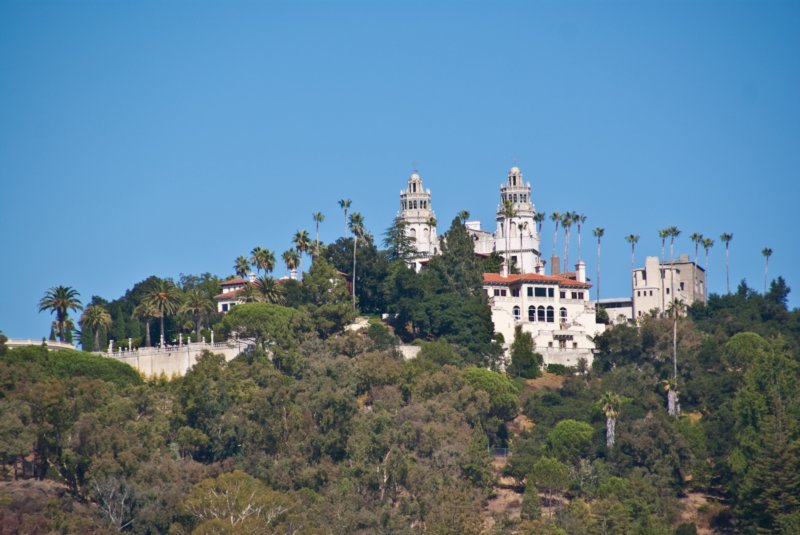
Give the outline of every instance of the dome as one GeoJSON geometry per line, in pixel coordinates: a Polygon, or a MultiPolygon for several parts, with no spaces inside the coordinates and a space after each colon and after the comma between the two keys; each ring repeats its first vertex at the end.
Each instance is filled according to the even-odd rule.
{"type": "Polygon", "coordinates": [[[420,175],[415,171],[410,175],[409,180],[420,180],[420,175]]]}
{"type": "Polygon", "coordinates": [[[520,174],[521,172],[520,168],[516,166],[514,166],[510,169],[509,174],[520,174]]]}

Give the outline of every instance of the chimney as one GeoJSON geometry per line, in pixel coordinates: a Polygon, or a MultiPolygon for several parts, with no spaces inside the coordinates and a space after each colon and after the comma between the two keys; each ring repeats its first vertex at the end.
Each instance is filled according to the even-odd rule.
{"type": "Polygon", "coordinates": [[[255,273],[251,272],[249,275],[249,282],[251,283],[255,282],[256,278],[256,277],[255,273]]]}
{"type": "Polygon", "coordinates": [[[552,256],[551,259],[551,275],[560,275],[560,260],[558,256],[552,256]]]}
{"type": "Polygon", "coordinates": [[[578,282],[586,282],[586,266],[583,261],[579,261],[575,267],[576,273],[576,277],[578,282]]]}

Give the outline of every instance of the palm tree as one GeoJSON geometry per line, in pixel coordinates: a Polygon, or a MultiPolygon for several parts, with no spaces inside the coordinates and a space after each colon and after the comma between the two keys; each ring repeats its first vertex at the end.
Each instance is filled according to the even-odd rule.
{"type": "Polygon", "coordinates": [[[660,307],[662,315],[666,312],[665,295],[665,244],[666,240],[670,235],[670,228],[666,228],[658,231],[659,238],[661,239],[661,248],[660,271],[661,285],[660,283],[662,306],[660,307]]]}
{"type": "Polygon", "coordinates": [[[241,278],[245,278],[250,270],[250,263],[246,256],[240,256],[235,259],[234,270],[235,274],[241,278]]]}
{"type": "Polygon", "coordinates": [[[680,412],[678,398],[677,384],[672,379],[666,379],[660,382],[661,384],[667,394],[667,404],[668,414],[671,416],[679,416],[680,412]]]}
{"type": "Polygon", "coordinates": [[[358,212],[355,212],[350,215],[350,230],[354,233],[353,250],[353,261],[352,284],[352,294],[353,308],[356,309],[356,274],[357,252],[357,246],[359,237],[362,237],[364,232],[364,220],[362,215],[358,212]]]}
{"type": "Polygon", "coordinates": [[[634,281],[635,259],[635,246],[639,239],[638,235],[631,234],[625,237],[626,241],[631,244],[631,264],[632,300],[632,312],[633,320],[636,321],[636,315],[634,293],[634,281]]]}
{"type": "Polygon", "coordinates": [[[729,265],[729,243],[733,237],[733,233],[724,233],[720,235],[720,240],[725,244],[726,256],[726,283],[727,293],[730,294],[730,288],[729,265]]]}
{"type": "Polygon", "coordinates": [[[572,220],[576,223],[578,232],[578,257],[579,263],[582,259],[581,254],[581,228],[582,224],[586,222],[587,218],[585,215],[581,214],[575,213],[572,220]]]}
{"type": "Polygon", "coordinates": [[[773,252],[771,248],[764,248],[761,252],[765,259],[764,282],[764,294],[766,294],[767,289],[768,269],[768,265],[769,259],[773,252]]]}
{"type": "Polygon", "coordinates": [[[161,345],[167,340],[165,330],[165,316],[174,314],[178,309],[181,303],[181,297],[180,292],[172,281],[159,279],[152,283],[144,296],[142,301],[156,310],[160,319],[160,323],[161,345]]]}
{"type": "Polygon", "coordinates": [[[596,227],[593,231],[593,235],[597,238],[597,299],[598,303],[600,299],[600,269],[601,247],[601,239],[604,234],[604,229],[600,227],[596,227]]]}
{"type": "Polygon", "coordinates": [[[290,279],[296,279],[296,271],[300,263],[300,257],[296,250],[292,249],[289,249],[282,254],[282,258],[285,264],[287,269],[290,273],[290,279]]]}
{"type": "Polygon", "coordinates": [[[265,275],[257,280],[255,284],[256,301],[274,304],[283,304],[285,300],[281,286],[271,277],[265,275]]]}
{"type": "Polygon", "coordinates": [[[348,211],[351,205],[352,201],[349,199],[343,199],[338,201],[339,206],[344,210],[345,233],[343,237],[347,238],[348,228],[348,211]]]}
{"type": "Polygon", "coordinates": [[[665,258],[665,240],[669,237],[670,229],[666,228],[658,231],[659,238],[661,239],[661,262],[663,265],[665,258]]]}
{"type": "Polygon", "coordinates": [[[145,343],[147,347],[152,347],[150,324],[151,320],[158,317],[159,315],[158,311],[149,304],[144,302],[142,302],[135,306],[133,310],[133,317],[144,320],[146,334],[145,343]]]}
{"type": "Polygon", "coordinates": [[[554,238],[552,246],[552,250],[551,257],[555,257],[555,255],[557,244],[558,226],[561,220],[561,214],[558,212],[552,212],[550,216],[551,221],[553,221],[555,226],[554,229],[554,238]]]}
{"type": "Polygon", "coordinates": [[[561,224],[563,229],[565,233],[564,254],[564,266],[562,271],[568,271],[569,267],[568,257],[569,251],[569,246],[570,230],[573,220],[573,212],[567,211],[562,216],[561,224]]]}
{"type": "MultiPolygon", "coordinates": [[[[310,245],[310,241],[308,233],[306,230],[298,230],[292,239],[292,242],[300,256],[300,259],[302,259],[302,254],[308,252],[310,245]]],[[[298,268],[300,264],[298,261],[298,268]]]]}
{"type": "Polygon", "coordinates": [[[100,328],[108,328],[112,322],[112,317],[105,308],[97,304],[87,306],[82,315],[80,321],[81,328],[85,330],[90,328],[93,332],[93,351],[99,351],[100,342],[99,341],[100,328]]]}
{"type": "MultiPolygon", "coordinates": [[[[670,240],[670,262],[672,265],[674,250],[674,240],[680,235],[681,231],[677,227],[673,226],[668,229],[670,240]]],[[[675,271],[674,266],[670,265],[671,283],[671,297],[675,299],[674,279],[674,275],[675,271]]]]}
{"type": "Polygon", "coordinates": [[[520,242],[520,272],[524,274],[523,255],[523,232],[528,229],[528,223],[526,220],[525,222],[521,222],[517,224],[519,234],[520,242]]]}
{"type": "Polygon", "coordinates": [[[699,247],[703,240],[703,236],[701,233],[695,232],[690,235],[690,240],[694,243],[695,247],[695,256],[694,260],[696,266],[697,265],[698,257],[698,253],[699,247]]]}
{"type": "Polygon", "coordinates": [[[516,211],[513,202],[510,200],[503,201],[502,214],[504,218],[505,250],[505,273],[506,275],[510,274],[510,258],[509,254],[510,252],[509,237],[512,220],[516,215],[516,211]]]}
{"type": "Polygon", "coordinates": [[[324,220],[324,214],[318,211],[313,213],[312,217],[315,223],[315,236],[314,259],[319,255],[319,226],[324,220]]]}
{"type": "Polygon", "coordinates": [[[59,341],[63,342],[67,341],[67,323],[69,310],[76,311],[84,309],[79,299],[79,293],[71,287],[58,286],[48,289],[39,303],[39,312],[48,310],[56,315],[55,325],[57,334],[59,341]]]}
{"type": "Polygon", "coordinates": [[[543,222],[546,218],[546,213],[544,212],[538,212],[534,214],[533,219],[536,224],[537,231],[537,235],[541,235],[542,226],[543,222]]]}
{"type": "Polygon", "coordinates": [[[669,311],[673,320],[673,377],[668,392],[668,407],[670,416],[680,416],[680,408],[678,400],[678,395],[677,386],[678,382],[677,369],[677,329],[678,317],[681,315],[684,308],[684,303],[679,299],[673,298],[670,304],[669,311]]]}
{"type": "Polygon", "coordinates": [[[622,397],[612,391],[606,391],[598,402],[606,418],[606,443],[608,450],[612,449],[615,443],[615,430],[616,420],[619,414],[622,402],[622,397]]]}
{"type": "Polygon", "coordinates": [[[250,263],[254,266],[259,273],[263,269],[266,274],[270,272],[274,269],[275,261],[275,257],[273,252],[260,246],[253,249],[251,253],[250,263]]]}
{"type": "Polygon", "coordinates": [[[216,308],[213,302],[200,290],[196,288],[191,290],[186,294],[185,299],[180,307],[180,313],[192,315],[195,325],[196,340],[200,342],[200,335],[203,318],[214,312],[216,308]]]}
{"type": "Polygon", "coordinates": [[[710,238],[704,238],[701,243],[704,249],[705,255],[705,264],[706,282],[704,290],[704,297],[707,297],[708,278],[709,254],[709,250],[714,244],[714,240],[710,238]]]}
{"type": "Polygon", "coordinates": [[[466,223],[470,216],[470,212],[466,210],[462,210],[458,212],[457,216],[460,220],[462,224],[466,223]]]}

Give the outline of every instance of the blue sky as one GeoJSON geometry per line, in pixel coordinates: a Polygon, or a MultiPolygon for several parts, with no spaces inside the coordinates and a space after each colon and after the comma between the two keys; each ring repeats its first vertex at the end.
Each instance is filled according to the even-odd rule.
{"type": "MultiPolygon", "coordinates": [[[[622,236],[640,234],[636,263],[660,251],[657,229],[674,225],[682,229],[677,251],[693,252],[688,235],[697,230],[718,241],[711,253],[710,290],[725,291],[724,252],[718,234],[731,231],[731,281],[763,287],[763,246],[772,247],[771,274],[782,274],[794,289],[789,305],[800,305],[797,238],[800,147],[800,2],[124,2],[110,1],[52,2],[0,0],[0,329],[13,338],[46,336],[51,317],[37,312],[38,300],[51,285],[73,285],[87,302],[93,294],[112,299],[151,274],[166,277],[209,271],[224,276],[231,273],[234,258],[260,244],[281,254],[298,228],[313,230],[311,212],[323,211],[322,239],[330,242],[342,234],[343,218],[337,199],[350,198],[374,234],[381,235],[398,209],[399,193],[416,162],[444,232],[457,211],[465,208],[491,228],[502,180],[515,161],[532,183],[535,206],[545,212],[573,210],[587,214],[586,228],[605,227],[602,251],[602,296],[625,295],[629,284],[629,249],[622,236]]],[[[595,274],[594,246],[586,230],[583,239],[589,274],[595,274]]],[[[549,255],[552,229],[545,224],[542,249],[549,255]]]]}

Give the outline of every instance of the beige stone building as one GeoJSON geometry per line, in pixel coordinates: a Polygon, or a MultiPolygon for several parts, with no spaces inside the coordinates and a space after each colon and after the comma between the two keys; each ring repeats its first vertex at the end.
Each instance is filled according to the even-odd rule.
{"type": "Polygon", "coordinates": [[[670,303],[676,298],[683,302],[686,307],[696,302],[706,302],[706,289],[705,270],[689,259],[688,255],[682,255],[676,260],[669,260],[661,262],[657,256],[647,256],[644,268],[638,268],[633,271],[633,313],[638,318],[646,315],[653,311],[660,313],[670,308],[670,303]]]}
{"type": "Polygon", "coordinates": [[[412,259],[414,269],[418,271],[427,260],[439,253],[439,239],[437,235],[437,223],[431,203],[431,194],[430,189],[425,190],[420,176],[415,170],[409,178],[405,190],[400,191],[400,201],[401,207],[398,215],[406,225],[406,234],[411,239],[418,254],[416,258],[412,259]]]}

